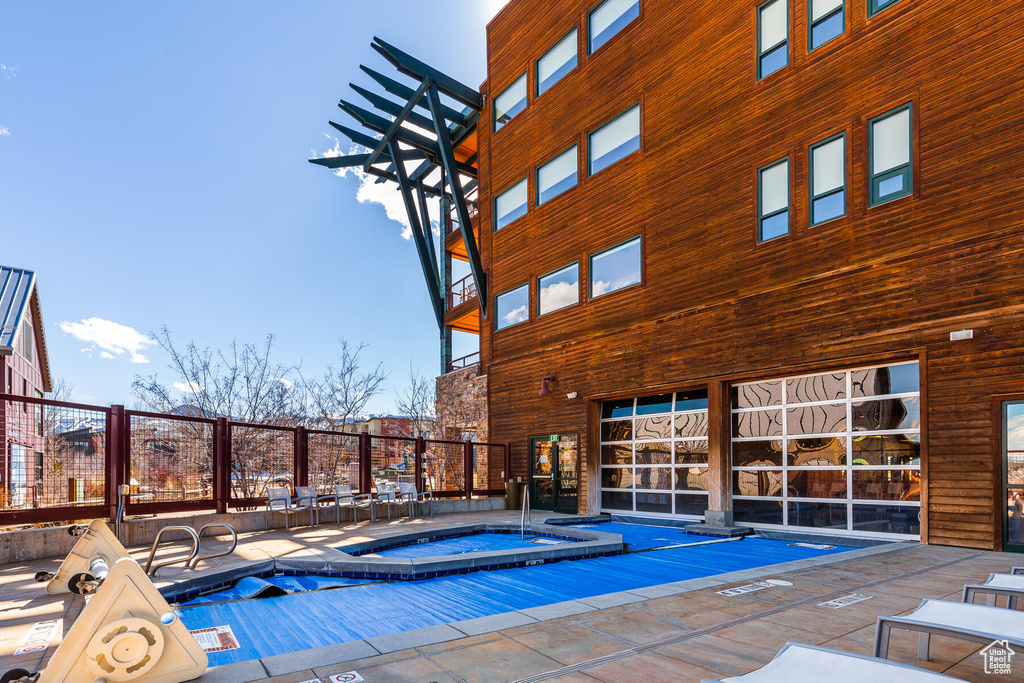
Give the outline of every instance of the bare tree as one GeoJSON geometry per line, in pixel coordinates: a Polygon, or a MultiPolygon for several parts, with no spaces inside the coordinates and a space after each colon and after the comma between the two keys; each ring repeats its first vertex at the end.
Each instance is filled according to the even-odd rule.
{"type": "Polygon", "coordinates": [[[436,396],[436,380],[422,375],[410,363],[409,374],[407,386],[396,394],[396,407],[399,414],[409,418],[409,426],[403,436],[416,437],[434,432],[436,396]]]}
{"type": "Polygon", "coordinates": [[[308,413],[311,423],[322,428],[337,430],[362,414],[369,401],[383,391],[388,376],[381,363],[371,370],[363,372],[361,354],[367,345],[361,343],[353,349],[344,337],[338,340],[340,347],[337,362],[329,364],[320,376],[307,378],[299,373],[300,381],[305,391],[308,413]]]}

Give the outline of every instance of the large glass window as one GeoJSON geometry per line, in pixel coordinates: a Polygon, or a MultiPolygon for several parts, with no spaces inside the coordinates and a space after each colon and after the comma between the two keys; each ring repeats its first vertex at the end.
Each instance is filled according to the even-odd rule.
{"type": "Polygon", "coordinates": [[[495,231],[500,230],[527,213],[528,207],[528,191],[527,180],[524,179],[498,196],[495,201],[495,231]]]}
{"type": "Polygon", "coordinates": [[[578,61],[578,30],[574,29],[545,54],[537,60],[537,76],[536,81],[537,95],[539,96],[549,89],[564,76],[576,68],[578,61]]]}
{"type": "Polygon", "coordinates": [[[810,0],[809,50],[813,50],[843,34],[845,27],[845,11],[844,0],[810,0]]]}
{"type": "Polygon", "coordinates": [[[845,192],[846,180],[845,135],[841,134],[811,147],[811,224],[815,225],[844,215],[846,211],[846,197],[845,192]]]}
{"type": "Polygon", "coordinates": [[[27,320],[23,325],[23,354],[26,360],[29,364],[33,364],[33,329],[27,320]]]}
{"type": "Polygon", "coordinates": [[[911,105],[906,105],[870,121],[870,167],[871,171],[870,192],[870,204],[874,205],[912,194],[912,150],[911,105]]]}
{"type": "Polygon", "coordinates": [[[740,522],[907,535],[920,534],[921,398],[916,362],[735,385],[732,391],[732,482],[736,520],[740,522]]]}
{"type": "Polygon", "coordinates": [[[1004,524],[1004,551],[1024,552],[1024,402],[1005,402],[1003,406],[1003,420],[1004,478],[1006,501],[1004,524]]]}
{"type": "Polygon", "coordinates": [[[590,297],[595,298],[637,284],[641,282],[642,257],[641,237],[592,256],[590,260],[590,297]]]}
{"type": "Polygon", "coordinates": [[[631,22],[639,17],[640,9],[639,0],[606,0],[589,14],[589,52],[593,53],[631,22]]]}
{"type": "Polygon", "coordinates": [[[758,204],[759,208],[758,227],[758,241],[763,242],[788,234],[790,229],[789,222],[789,168],[788,158],[759,170],[758,204]]]}
{"type": "Polygon", "coordinates": [[[538,315],[542,315],[579,303],[579,264],[575,263],[567,267],[538,279],[538,315]]]}
{"type": "Polygon", "coordinates": [[[759,80],[775,72],[788,64],[788,9],[787,0],[771,0],[758,7],[758,60],[757,67],[759,80]]]}
{"type": "Polygon", "coordinates": [[[527,78],[525,73],[494,99],[494,131],[499,130],[527,107],[527,78]]]}
{"type": "Polygon", "coordinates": [[[529,285],[527,284],[508,292],[496,296],[496,326],[499,330],[527,321],[529,317],[529,285]]]}
{"type": "Polygon", "coordinates": [[[537,204],[540,205],[577,185],[578,181],[578,146],[574,145],[570,149],[539,168],[537,172],[537,204]]]}
{"type": "Polygon", "coordinates": [[[869,17],[882,10],[898,2],[898,0],[868,0],[868,15],[869,17]]]}
{"type": "Polygon", "coordinates": [[[602,408],[601,433],[601,470],[602,510],[608,512],[636,512],[651,515],[701,516],[706,511],[708,491],[708,450],[707,446],[708,406],[706,390],[684,391],[603,403],[602,408]]]}
{"type": "Polygon", "coordinates": [[[593,175],[628,155],[640,149],[641,109],[638,105],[589,135],[589,174],[593,175]]]}

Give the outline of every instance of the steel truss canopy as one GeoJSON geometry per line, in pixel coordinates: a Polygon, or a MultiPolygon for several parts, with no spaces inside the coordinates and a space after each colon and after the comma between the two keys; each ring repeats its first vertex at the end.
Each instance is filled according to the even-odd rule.
{"type": "Polygon", "coordinates": [[[481,93],[374,36],[371,47],[382,56],[402,75],[416,82],[411,86],[365,66],[360,67],[387,95],[379,94],[354,84],[349,85],[373,110],[342,99],[338,106],[360,125],[362,130],[331,121],[331,126],[368,152],[335,157],[309,159],[311,163],[331,169],[356,168],[376,177],[378,182],[393,182],[402,195],[432,304],[439,327],[444,328],[445,292],[438,265],[427,202],[428,197],[442,198],[442,211],[451,206],[457,215],[467,256],[476,285],[481,315],[486,315],[487,290],[486,280],[465,196],[477,183],[475,142],[468,151],[465,144],[475,137],[478,119],[484,105],[481,93]],[[442,96],[463,109],[447,105],[442,96]],[[409,162],[418,164],[410,171],[409,162]]]}

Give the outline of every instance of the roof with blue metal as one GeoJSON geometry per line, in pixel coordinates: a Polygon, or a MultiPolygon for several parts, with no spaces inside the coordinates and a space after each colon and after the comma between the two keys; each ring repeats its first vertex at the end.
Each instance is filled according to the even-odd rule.
{"type": "Polygon", "coordinates": [[[32,305],[38,344],[37,348],[40,356],[45,390],[51,391],[51,379],[43,329],[41,312],[36,284],[35,272],[24,269],[0,266],[0,355],[11,355],[19,338],[26,312],[32,305]]]}

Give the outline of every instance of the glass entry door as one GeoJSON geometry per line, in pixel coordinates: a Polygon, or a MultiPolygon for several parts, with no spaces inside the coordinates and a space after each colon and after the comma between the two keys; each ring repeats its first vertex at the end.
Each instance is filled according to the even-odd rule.
{"type": "Polygon", "coordinates": [[[1003,421],[1004,489],[1006,504],[1004,522],[1004,550],[1011,552],[1024,552],[1024,402],[1008,402],[1003,404],[1003,421]]]}
{"type": "Polygon", "coordinates": [[[531,506],[536,509],[573,513],[578,511],[578,481],[579,459],[576,435],[550,435],[548,436],[532,438],[530,444],[530,488],[531,506]]]}

